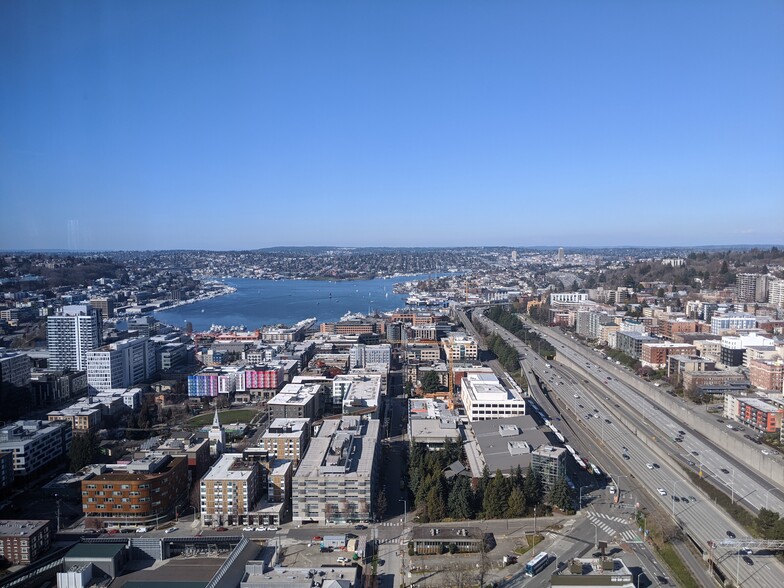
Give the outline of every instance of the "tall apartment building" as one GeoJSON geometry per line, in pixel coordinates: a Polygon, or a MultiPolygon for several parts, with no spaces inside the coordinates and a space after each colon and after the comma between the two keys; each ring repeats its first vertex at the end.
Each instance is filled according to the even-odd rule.
{"type": "Polygon", "coordinates": [[[203,524],[208,526],[237,525],[249,522],[249,513],[253,510],[261,494],[262,478],[259,461],[244,461],[239,453],[223,454],[202,479],[200,485],[200,499],[201,517],[203,524]]]}
{"type": "Polygon", "coordinates": [[[299,523],[313,521],[323,524],[337,522],[369,521],[373,518],[376,497],[379,462],[378,440],[379,430],[379,420],[344,415],[340,420],[325,420],[317,436],[312,439],[310,446],[295,475],[292,484],[292,506],[293,520],[299,523]]]}
{"type": "Polygon", "coordinates": [[[4,495],[5,491],[10,487],[14,479],[14,467],[13,454],[9,451],[0,451],[0,496],[4,495]]]}
{"type": "Polygon", "coordinates": [[[150,379],[156,374],[156,368],[155,347],[148,337],[138,337],[110,344],[87,352],[87,373],[88,387],[94,391],[100,391],[116,388],[126,388],[150,379]]]}
{"type": "Polygon", "coordinates": [[[72,437],[72,428],[69,422],[49,423],[37,420],[12,422],[0,428],[0,452],[9,452],[13,454],[15,478],[31,475],[53,461],[61,461],[65,456],[70,448],[72,437]]]}
{"type": "Polygon", "coordinates": [[[539,475],[544,487],[548,491],[553,487],[560,477],[565,475],[566,471],[566,458],[568,451],[564,448],[559,448],[547,445],[543,445],[531,452],[531,467],[539,475]]]}
{"type": "Polygon", "coordinates": [[[100,314],[97,310],[87,305],[69,305],[63,307],[59,313],[48,317],[47,322],[47,344],[50,356],[48,363],[48,367],[55,369],[87,370],[87,352],[102,346],[102,322],[100,314]]]}
{"type": "Polygon", "coordinates": [[[293,461],[282,459],[276,459],[268,462],[269,468],[266,473],[267,491],[267,501],[274,503],[285,503],[287,511],[291,496],[291,490],[293,467],[293,461]]]}
{"type": "Polygon", "coordinates": [[[736,301],[744,303],[767,302],[769,277],[763,274],[737,274],[736,279],[736,301]]]}
{"type": "Polygon", "coordinates": [[[0,559],[5,559],[13,565],[27,565],[35,561],[49,550],[53,533],[51,521],[47,520],[0,520],[0,559]]]}
{"type": "Polygon", "coordinates": [[[188,375],[188,397],[216,397],[220,394],[230,395],[236,391],[238,382],[241,377],[244,386],[244,370],[236,367],[208,367],[193,375],[188,375]]]}
{"type": "Polygon", "coordinates": [[[123,465],[95,466],[100,469],[98,475],[82,481],[82,508],[86,517],[85,528],[93,528],[152,524],[172,518],[180,507],[184,505],[188,491],[188,458],[161,454],[150,454],[145,457],[123,465]]]}
{"type": "Polygon", "coordinates": [[[0,348],[0,386],[11,386],[26,389],[31,381],[31,360],[25,353],[14,352],[0,348]]]}
{"type": "Polygon", "coordinates": [[[244,376],[245,379],[244,384],[244,390],[277,390],[283,384],[284,378],[284,368],[281,363],[272,364],[250,365],[245,367],[244,376]]]}
{"type": "Polygon", "coordinates": [[[784,279],[770,278],[768,284],[768,302],[772,305],[779,307],[779,308],[784,307],[784,279]]]}
{"type": "Polygon", "coordinates": [[[274,420],[261,438],[260,446],[276,457],[281,459],[292,460],[296,465],[300,462],[308,446],[310,439],[310,419],[304,418],[280,418],[274,420]]]}

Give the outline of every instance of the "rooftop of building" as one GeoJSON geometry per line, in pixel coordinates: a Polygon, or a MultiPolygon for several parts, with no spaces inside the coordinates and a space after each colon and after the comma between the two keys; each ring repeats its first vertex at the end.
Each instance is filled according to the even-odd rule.
{"type": "Polygon", "coordinates": [[[257,462],[249,461],[243,461],[242,454],[236,453],[223,454],[202,479],[204,481],[239,480],[247,481],[251,477],[257,466],[257,462]]]}
{"type": "Polygon", "coordinates": [[[13,537],[28,537],[39,531],[42,528],[50,524],[50,520],[41,520],[23,519],[19,520],[7,519],[0,519],[0,538],[13,537]]]}
{"type": "Polygon", "coordinates": [[[312,384],[298,384],[290,383],[285,385],[278,394],[268,401],[268,405],[275,404],[298,405],[304,405],[311,401],[315,395],[321,390],[321,384],[316,383],[312,384]]]}
{"type": "Polygon", "coordinates": [[[483,402],[492,401],[514,401],[525,402],[522,396],[517,390],[506,388],[494,374],[490,373],[483,373],[469,372],[462,380],[462,386],[464,393],[469,394],[474,401],[479,401],[483,402]]]}
{"type": "Polygon", "coordinates": [[[534,419],[529,415],[494,420],[477,421],[471,423],[480,451],[491,473],[499,469],[504,473],[508,473],[519,464],[524,471],[532,459],[530,451],[543,445],[550,445],[551,443],[546,434],[539,429],[534,419]],[[526,443],[529,449],[523,453],[521,443],[526,443]]]}
{"type": "Polygon", "coordinates": [[[316,478],[326,475],[339,475],[345,478],[354,478],[368,476],[371,470],[379,432],[379,420],[363,419],[359,417],[343,416],[340,420],[325,420],[317,436],[312,439],[308,450],[299,466],[295,477],[299,479],[306,478],[316,478]]]}

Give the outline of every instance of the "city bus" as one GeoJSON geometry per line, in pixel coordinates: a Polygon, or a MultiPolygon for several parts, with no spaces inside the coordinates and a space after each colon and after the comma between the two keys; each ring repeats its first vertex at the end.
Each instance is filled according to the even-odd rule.
{"type": "Polygon", "coordinates": [[[530,577],[534,576],[546,568],[549,562],[549,555],[545,552],[541,552],[528,562],[525,567],[525,575],[530,577]]]}

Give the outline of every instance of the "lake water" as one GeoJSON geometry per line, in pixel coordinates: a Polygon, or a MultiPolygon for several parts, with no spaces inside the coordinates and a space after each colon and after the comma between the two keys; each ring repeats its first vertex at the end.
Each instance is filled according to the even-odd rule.
{"type": "Polygon", "coordinates": [[[393,294],[392,290],[395,284],[406,281],[427,279],[429,276],[408,276],[394,278],[335,282],[307,280],[278,280],[226,279],[222,281],[238,290],[229,295],[185,305],[155,313],[156,319],[181,328],[189,320],[196,331],[206,331],[214,324],[226,326],[245,325],[250,331],[265,325],[285,324],[290,325],[310,317],[316,317],[319,322],[334,322],[348,312],[388,311],[404,307],[406,295],[393,294]]]}

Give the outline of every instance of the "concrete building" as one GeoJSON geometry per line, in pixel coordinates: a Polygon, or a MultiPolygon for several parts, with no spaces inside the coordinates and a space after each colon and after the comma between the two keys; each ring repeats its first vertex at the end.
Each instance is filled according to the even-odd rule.
{"type": "Polygon", "coordinates": [[[775,345],[773,339],[759,335],[758,333],[753,333],[748,335],[732,336],[722,336],[721,343],[720,362],[726,366],[733,367],[745,364],[746,352],[747,348],[754,347],[767,349],[772,352],[775,351],[775,345]]]}
{"type": "Polygon", "coordinates": [[[619,330],[616,334],[616,349],[633,358],[640,359],[642,352],[642,346],[646,343],[655,343],[660,341],[646,333],[619,330]]]}
{"type": "Polygon", "coordinates": [[[109,466],[96,466],[96,476],[82,481],[82,509],[86,517],[85,528],[105,528],[156,524],[174,517],[178,508],[184,505],[188,491],[188,471],[187,458],[161,454],[150,454],[146,457],[123,464],[113,464],[109,466]]]}
{"type": "Polygon", "coordinates": [[[37,560],[48,551],[51,543],[53,531],[50,520],[10,520],[0,520],[0,559],[5,559],[13,565],[27,565],[37,560]]]}
{"type": "Polygon", "coordinates": [[[774,433],[780,430],[784,413],[782,402],[757,396],[752,396],[741,394],[725,394],[724,401],[724,411],[725,417],[747,425],[761,433],[774,433]]]}
{"type": "Polygon", "coordinates": [[[673,384],[677,385],[682,382],[684,372],[707,371],[715,369],[715,362],[708,359],[692,355],[669,355],[667,362],[667,376],[673,384]]]}
{"type": "Polygon", "coordinates": [[[411,442],[425,445],[430,450],[436,450],[443,447],[447,439],[456,444],[462,443],[462,437],[461,433],[462,425],[456,412],[449,410],[445,402],[429,398],[411,398],[408,402],[408,434],[411,442]]]}
{"type": "Polygon", "coordinates": [[[37,407],[79,397],[87,392],[87,376],[86,371],[54,370],[46,368],[42,369],[36,368],[31,371],[31,391],[32,401],[37,407]]]}
{"type": "Polygon", "coordinates": [[[385,364],[388,370],[391,364],[391,344],[385,344],[373,345],[357,344],[351,347],[349,351],[349,364],[351,369],[364,367],[369,364],[385,364]]]}
{"type": "Polygon", "coordinates": [[[9,452],[13,454],[14,477],[24,477],[32,474],[54,461],[62,461],[70,448],[72,437],[72,428],[69,422],[49,423],[37,420],[29,420],[10,423],[0,428],[0,452],[9,452]]]}
{"type": "Polygon", "coordinates": [[[0,386],[9,386],[27,390],[31,380],[31,369],[32,363],[30,359],[26,354],[12,351],[0,348],[0,386]]]}
{"type": "Polygon", "coordinates": [[[381,376],[376,374],[349,374],[336,376],[333,381],[333,405],[337,404],[335,400],[339,398],[343,414],[351,414],[357,412],[370,413],[374,419],[379,417],[381,394],[381,376]]]}
{"type": "Polygon", "coordinates": [[[262,436],[260,442],[260,446],[276,457],[281,459],[292,460],[296,466],[302,459],[310,441],[310,420],[306,418],[280,418],[274,420],[262,436]]]}
{"type": "Polygon", "coordinates": [[[90,306],[95,309],[101,312],[102,319],[108,319],[114,317],[114,299],[110,298],[94,298],[89,301],[90,306]]]}
{"type": "Polygon", "coordinates": [[[682,378],[684,389],[699,389],[714,388],[727,386],[735,388],[738,385],[748,386],[748,381],[745,375],[736,371],[726,370],[710,370],[706,371],[683,371],[682,378]]]}
{"type": "Polygon", "coordinates": [[[190,353],[186,344],[177,342],[171,342],[157,346],[155,351],[156,357],[156,366],[159,371],[167,372],[177,370],[186,367],[190,360],[190,353]]]}
{"type": "Polygon", "coordinates": [[[292,488],[293,461],[285,459],[276,459],[269,462],[269,468],[266,473],[267,493],[267,501],[275,503],[283,503],[288,506],[290,504],[292,488]]]}
{"type": "Polygon", "coordinates": [[[600,558],[592,559],[583,559],[577,558],[570,561],[568,565],[550,577],[550,586],[561,588],[582,588],[586,587],[597,588],[634,588],[634,576],[621,559],[600,558]]]}
{"type": "Polygon", "coordinates": [[[368,521],[373,519],[377,489],[379,454],[378,444],[379,432],[379,420],[344,415],[340,420],[325,420],[318,435],[311,440],[311,444],[293,479],[292,505],[293,521],[299,523],[314,521],[324,524],[334,522],[368,521]]]}
{"type": "Polygon", "coordinates": [[[100,408],[77,404],[72,407],[68,407],[47,413],[47,418],[49,422],[58,422],[65,421],[70,423],[72,428],[73,432],[85,434],[94,433],[101,427],[102,421],[102,414],[100,408]]]}
{"type": "Polygon", "coordinates": [[[568,304],[583,303],[588,301],[588,294],[580,292],[566,292],[562,293],[550,293],[550,305],[568,304]]]}
{"type": "Polygon", "coordinates": [[[461,397],[469,421],[496,419],[525,415],[526,411],[525,401],[522,395],[518,390],[507,388],[502,384],[494,374],[484,373],[469,373],[461,380],[461,397]]]}
{"type": "Polygon", "coordinates": [[[0,496],[2,496],[10,487],[14,480],[14,467],[13,454],[9,451],[0,451],[0,496]]]}
{"type": "Polygon", "coordinates": [[[549,492],[561,476],[566,476],[566,460],[569,453],[565,448],[548,445],[541,445],[531,452],[531,465],[533,470],[538,473],[545,489],[549,492]]]}
{"type": "MultiPolygon", "coordinates": [[[[534,449],[552,443],[547,435],[541,431],[533,417],[527,415],[517,417],[495,420],[478,421],[471,424],[474,434],[476,448],[470,441],[465,444],[467,454],[475,453],[475,448],[479,460],[485,464],[493,475],[499,469],[504,475],[508,475],[519,465],[524,472],[532,462],[532,456],[534,449]]],[[[481,477],[482,464],[477,468],[469,454],[469,460],[474,477],[481,477]]]]}
{"type": "Polygon", "coordinates": [[[48,368],[63,370],[67,369],[87,371],[87,352],[100,347],[102,343],[102,320],[99,312],[87,305],[70,305],[63,307],[59,314],[48,316],[47,323],[47,344],[50,356],[48,362],[48,368]]]}
{"type": "Polygon", "coordinates": [[[146,337],[138,337],[110,344],[87,352],[87,377],[89,390],[100,391],[116,388],[126,388],[152,379],[157,370],[154,344],[146,337]]]}
{"type": "Polygon", "coordinates": [[[314,419],[320,416],[323,406],[321,397],[324,389],[323,384],[316,383],[312,384],[286,384],[282,390],[267,403],[270,421],[277,419],[299,418],[314,419]]]}
{"type": "Polygon", "coordinates": [[[471,337],[464,333],[452,333],[449,337],[444,340],[444,349],[447,361],[451,360],[455,362],[477,361],[478,357],[478,347],[476,341],[471,337]]]}
{"type": "Polygon", "coordinates": [[[424,526],[415,526],[411,540],[415,555],[439,555],[449,552],[450,546],[454,545],[458,553],[479,553],[482,548],[482,543],[486,540],[484,531],[479,528],[468,526],[464,527],[424,526]]]}
{"type": "Polygon", "coordinates": [[[756,328],[757,324],[757,319],[752,315],[744,313],[728,313],[713,315],[711,319],[711,334],[716,335],[723,335],[729,331],[747,330],[756,328]]]}
{"type": "Polygon", "coordinates": [[[280,363],[265,363],[246,366],[244,372],[244,390],[248,391],[255,390],[277,390],[284,384],[284,366],[280,363]]]}
{"type": "Polygon", "coordinates": [[[203,524],[208,526],[237,525],[247,523],[249,513],[253,510],[261,494],[261,485],[262,479],[259,461],[244,461],[241,454],[231,453],[223,455],[201,480],[201,515],[203,524]]]}

